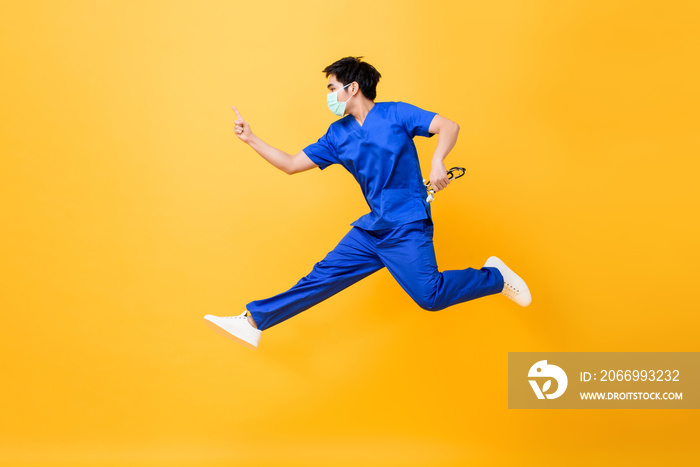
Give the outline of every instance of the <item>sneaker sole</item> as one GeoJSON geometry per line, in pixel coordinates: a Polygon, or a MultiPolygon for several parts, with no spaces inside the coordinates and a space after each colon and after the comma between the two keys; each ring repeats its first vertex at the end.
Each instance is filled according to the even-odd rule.
{"type": "Polygon", "coordinates": [[[211,321],[205,316],[204,318],[206,325],[216,333],[230,340],[232,340],[242,345],[247,348],[254,350],[257,350],[257,347],[253,345],[239,337],[227,331],[215,323],[211,321]]]}

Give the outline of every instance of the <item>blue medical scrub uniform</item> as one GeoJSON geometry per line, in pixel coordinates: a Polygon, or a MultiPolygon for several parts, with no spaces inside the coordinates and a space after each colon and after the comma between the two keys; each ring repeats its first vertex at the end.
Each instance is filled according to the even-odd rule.
{"type": "Polygon", "coordinates": [[[438,272],[433,244],[433,225],[414,140],[415,135],[430,137],[429,128],[435,114],[404,102],[376,102],[361,126],[352,115],[347,115],[331,124],[326,133],[316,142],[302,150],[322,170],[332,164],[340,164],[352,174],[360,186],[371,211],[351,224],[353,228],[327,256],[315,265],[310,273],[287,291],[267,299],[253,301],[246,306],[260,330],[269,328],[317,304],[385,266],[406,292],[424,309],[435,311],[473,299],[501,292],[504,284],[502,274],[495,268],[467,269],[438,272]]]}

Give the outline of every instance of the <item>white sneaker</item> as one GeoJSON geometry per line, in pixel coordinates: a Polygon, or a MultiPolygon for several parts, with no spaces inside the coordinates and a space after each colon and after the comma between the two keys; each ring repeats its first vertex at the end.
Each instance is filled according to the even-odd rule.
{"type": "Polygon", "coordinates": [[[257,349],[261,336],[261,331],[250,324],[246,316],[247,311],[240,315],[232,316],[220,317],[208,314],[204,316],[207,325],[218,334],[235,341],[251,349],[257,349]]]}
{"type": "Polygon", "coordinates": [[[492,256],[486,262],[483,267],[493,267],[498,269],[501,273],[504,279],[504,288],[501,293],[518,304],[524,307],[528,306],[531,302],[531,294],[525,282],[501,261],[498,257],[492,256]]]}

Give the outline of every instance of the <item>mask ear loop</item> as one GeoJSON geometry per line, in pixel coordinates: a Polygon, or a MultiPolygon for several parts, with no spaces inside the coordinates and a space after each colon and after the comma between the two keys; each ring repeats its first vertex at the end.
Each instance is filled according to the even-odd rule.
{"type": "MultiPolygon", "coordinates": [[[[340,89],[338,90],[337,90],[333,92],[332,92],[328,94],[332,94],[335,93],[336,95],[337,96],[337,94],[340,90],[340,89]]],[[[344,89],[352,84],[353,83],[349,83],[342,88],[341,89],[344,89]]],[[[336,98],[337,101],[337,97],[336,96],[336,98]]]]}
{"type": "MultiPolygon", "coordinates": [[[[352,83],[353,82],[349,83],[345,86],[342,88],[344,89],[352,84],[352,83]]],[[[343,102],[347,103],[353,96],[350,96],[346,101],[343,102]]]]}
{"type": "MultiPolygon", "coordinates": [[[[448,180],[456,179],[462,177],[466,172],[465,168],[459,167],[454,167],[447,171],[448,180]]],[[[425,202],[430,202],[434,200],[435,191],[432,189],[430,181],[423,179],[423,183],[426,188],[428,195],[425,202]]]]}

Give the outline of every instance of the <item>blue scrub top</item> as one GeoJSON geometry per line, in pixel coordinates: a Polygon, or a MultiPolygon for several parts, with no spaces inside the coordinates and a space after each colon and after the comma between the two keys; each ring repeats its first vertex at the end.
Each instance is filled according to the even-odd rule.
{"type": "Polygon", "coordinates": [[[436,113],[427,111],[405,102],[375,102],[361,126],[351,114],[332,123],[325,134],[316,142],[302,150],[321,170],[335,163],[340,164],[354,176],[361,188],[371,212],[361,217],[351,224],[366,230],[378,230],[395,227],[418,220],[431,218],[430,206],[426,199],[427,194],[423,182],[416,148],[413,139],[416,135],[432,137],[429,127],[436,113]]]}

